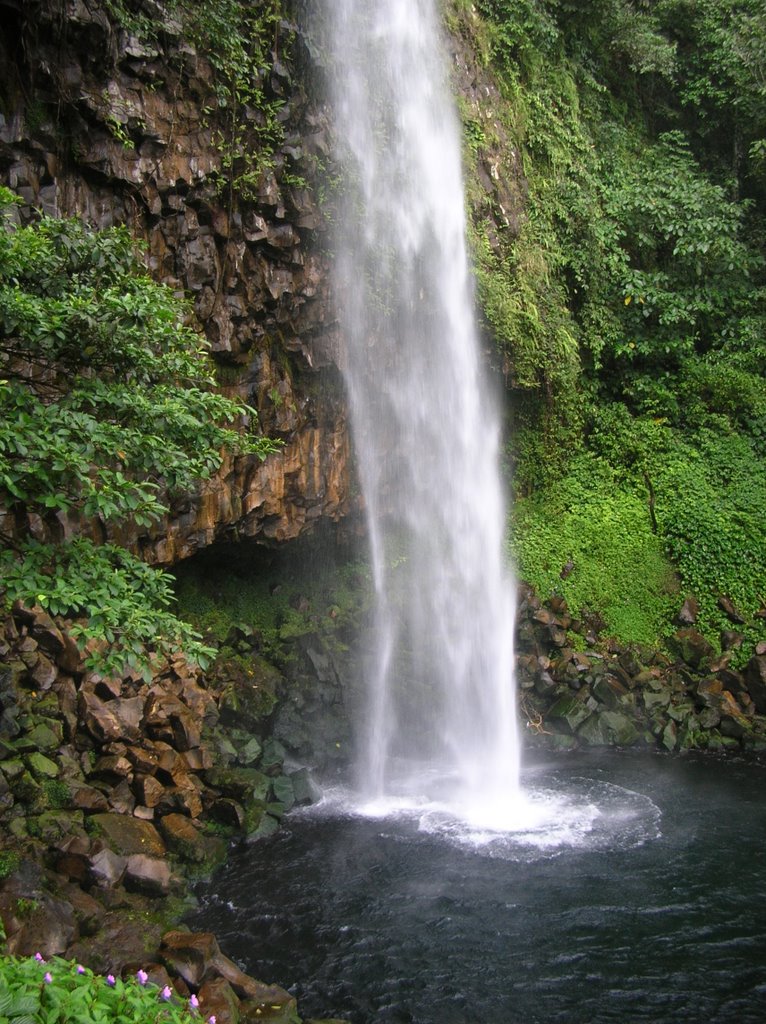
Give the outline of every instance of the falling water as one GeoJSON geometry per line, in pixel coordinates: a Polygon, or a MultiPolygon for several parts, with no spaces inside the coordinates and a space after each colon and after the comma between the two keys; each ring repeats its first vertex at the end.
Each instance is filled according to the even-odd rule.
{"type": "Polygon", "coordinates": [[[339,152],[347,177],[336,243],[339,307],[347,348],[346,375],[360,479],[367,510],[377,604],[376,644],[369,673],[369,697],[359,749],[361,791],[370,801],[423,792],[436,776],[447,805],[462,817],[489,828],[509,828],[518,794],[518,754],[512,674],[513,589],[503,563],[504,504],[498,468],[499,416],[480,365],[470,270],[466,252],[459,127],[449,91],[434,0],[326,0],[339,152]]]}

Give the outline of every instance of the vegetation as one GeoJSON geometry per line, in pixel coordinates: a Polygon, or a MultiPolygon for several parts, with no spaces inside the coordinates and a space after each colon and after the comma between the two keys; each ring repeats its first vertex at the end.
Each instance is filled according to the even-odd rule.
{"type": "MultiPolygon", "coordinates": [[[[149,648],[165,655],[181,647],[198,660],[207,654],[192,630],[171,612],[172,594],[169,575],[152,569],[115,543],[98,543],[104,537],[119,537],[121,523],[145,528],[167,511],[172,498],[210,476],[221,463],[223,451],[265,457],[275,445],[251,432],[254,411],[217,393],[203,340],[188,324],[186,306],[144,274],[126,229],[91,232],[77,222],[44,217],[23,228],[8,217],[0,236],[0,505],[7,510],[0,560],[4,599],[41,605],[54,614],[85,617],[77,627],[83,642],[89,642],[90,662],[105,670],[146,667],[149,648]],[[74,539],[67,537],[69,516],[92,524],[92,530],[74,539]],[[56,543],[39,540],[42,531],[49,537],[64,537],[56,543]]],[[[0,203],[11,208],[14,196],[3,188],[0,203]]]]}
{"type": "Polygon", "coordinates": [[[190,1024],[194,1022],[215,1024],[215,1016],[206,1018],[201,1015],[196,997],[182,1002],[168,986],[162,989],[148,981],[147,973],[140,969],[135,976],[125,980],[109,975],[103,977],[78,964],[55,957],[48,962],[38,953],[34,958],[3,957],[0,961],[0,1021],[4,1024],[64,1024],[71,1021],[87,1021],[93,1024],[190,1024]]]}
{"type": "Polygon", "coordinates": [[[496,74],[502,93],[498,110],[465,113],[467,159],[506,157],[492,137],[493,122],[520,154],[529,192],[526,212],[514,231],[473,197],[480,297],[488,327],[499,340],[512,393],[514,428],[511,455],[516,503],[513,549],[522,573],[545,593],[562,592],[577,610],[600,609],[613,636],[656,644],[686,592],[694,592],[701,605],[700,624],[712,642],[733,625],[718,603],[727,597],[745,621],[736,627],[752,640],[760,636],[758,613],[766,597],[764,578],[766,503],[764,448],[766,317],[763,233],[766,115],[763,88],[766,18],[759,3],[728,0],[603,0],[585,5],[559,0],[477,0],[474,15],[467,4],[453,3],[452,18],[496,74]],[[500,227],[490,239],[486,214],[500,227]]]}
{"type": "MultiPolygon", "coordinates": [[[[243,0],[165,0],[162,20],[148,15],[142,5],[128,0],[105,0],[105,6],[118,25],[147,42],[156,43],[162,32],[162,22],[178,22],[186,38],[209,63],[213,73],[211,94],[201,103],[201,121],[213,128],[213,141],[221,156],[221,171],[218,182],[219,190],[231,200],[235,194],[252,199],[257,195],[264,170],[273,165],[275,153],[284,138],[284,128],[278,116],[284,101],[268,89],[269,72],[279,54],[282,0],[262,0],[257,5],[243,0]]],[[[131,142],[122,124],[115,122],[115,134],[127,146],[131,142]]]]}
{"type": "Polygon", "coordinates": [[[242,646],[245,651],[256,649],[274,664],[282,666],[290,658],[291,643],[297,637],[319,634],[327,646],[338,651],[346,650],[346,642],[356,630],[371,601],[371,585],[368,567],[362,563],[344,560],[340,567],[323,557],[320,569],[316,559],[322,545],[311,546],[307,542],[294,541],[295,550],[281,557],[256,550],[245,556],[240,547],[218,549],[214,557],[204,552],[176,568],[178,605],[180,613],[201,633],[206,643],[219,650],[225,660],[242,646]]]}

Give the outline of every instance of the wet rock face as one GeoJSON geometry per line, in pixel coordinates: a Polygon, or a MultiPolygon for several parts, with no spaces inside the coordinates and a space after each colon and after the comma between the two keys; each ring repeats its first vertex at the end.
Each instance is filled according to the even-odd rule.
{"type": "MultiPolygon", "coordinates": [[[[326,114],[309,97],[302,83],[300,38],[285,24],[275,42],[280,51],[263,84],[268,100],[280,100],[284,140],[248,196],[229,190],[212,69],[169,19],[155,41],[144,42],[112,22],[101,4],[42,0],[21,6],[0,28],[0,84],[5,98],[0,116],[0,179],[25,201],[19,216],[29,218],[33,205],[52,215],[77,215],[99,228],[122,222],[147,243],[149,272],[173,288],[189,294],[221,372],[222,387],[241,396],[258,411],[262,431],[285,441],[283,450],[262,463],[249,458],[225,462],[217,477],[176,502],[166,520],[154,528],[109,536],[154,562],[169,563],[193,553],[222,536],[257,536],[279,541],[295,538],[320,518],[339,519],[349,506],[349,444],[344,397],[339,375],[340,345],[330,301],[327,258],[322,251],[325,216],[316,199],[319,190],[305,186],[328,153],[326,114]]],[[[244,110],[244,132],[251,131],[253,152],[258,152],[257,111],[244,110]]],[[[58,534],[79,531],[86,525],[59,517],[58,534]]]]}

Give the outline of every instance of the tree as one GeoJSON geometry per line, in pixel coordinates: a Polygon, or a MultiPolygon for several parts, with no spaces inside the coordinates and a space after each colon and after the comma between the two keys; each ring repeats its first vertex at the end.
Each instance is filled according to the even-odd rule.
{"type": "Polygon", "coordinates": [[[55,614],[88,616],[78,629],[84,638],[102,642],[95,656],[103,669],[145,663],[147,645],[166,653],[183,646],[198,657],[205,656],[191,629],[168,612],[172,597],[170,578],[113,545],[99,545],[82,537],[56,544],[39,544],[29,531],[35,515],[48,524],[54,535],[62,513],[107,524],[128,520],[145,526],[167,510],[167,499],[209,477],[220,466],[223,451],[265,458],[276,444],[249,431],[256,418],[253,410],[216,392],[212,365],[206,356],[204,339],[185,322],[189,312],[171,291],[145,276],[126,228],[92,232],[77,221],[43,217],[22,228],[7,214],[15,198],[7,189],[0,189],[5,222],[0,238],[0,503],[14,528],[5,530],[0,560],[5,598],[41,604],[55,614]]]}

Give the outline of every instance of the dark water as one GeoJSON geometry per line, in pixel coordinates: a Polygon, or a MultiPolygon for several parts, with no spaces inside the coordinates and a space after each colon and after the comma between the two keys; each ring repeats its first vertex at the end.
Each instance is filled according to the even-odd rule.
{"type": "Polygon", "coordinates": [[[281,984],[297,994],[303,1016],[341,1016],[356,1022],[416,1022],[420,1024],[577,1024],[694,1022],[764,1024],[766,1015],[766,768],[712,761],[612,755],[568,758],[529,769],[530,789],[567,794],[576,809],[569,822],[565,809],[545,828],[516,843],[490,842],[475,846],[464,837],[422,831],[417,815],[373,819],[315,808],[289,817],[281,834],[239,851],[201,894],[202,902],[190,925],[215,930],[225,951],[254,976],[281,984]],[[578,828],[579,806],[588,822],[578,828]]]}

